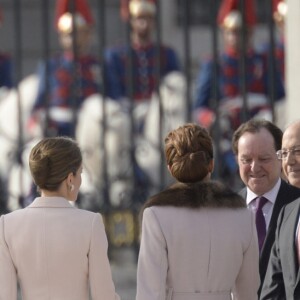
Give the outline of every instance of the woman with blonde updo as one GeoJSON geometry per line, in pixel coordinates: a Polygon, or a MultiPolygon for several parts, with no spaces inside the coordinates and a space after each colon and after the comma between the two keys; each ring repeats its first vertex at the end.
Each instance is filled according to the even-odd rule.
{"type": "Polygon", "coordinates": [[[254,216],[246,207],[245,201],[238,195],[218,182],[210,180],[214,165],[212,140],[205,129],[195,124],[187,124],[170,132],[165,139],[165,154],[169,171],[178,182],[172,186],[152,197],[145,203],[143,213],[141,243],[138,262],[137,285],[137,300],[226,300],[233,299],[252,300],[257,299],[257,290],[259,286],[259,273],[258,268],[259,254],[254,216]]]}
{"type": "Polygon", "coordinates": [[[69,201],[76,201],[81,183],[82,161],[81,152],[76,142],[70,138],[64,137],[42,139],[31,151],[29,159],[29,165],[33,180],[41,194],[26,208],[1,216],[0,223],[0,299],[11,300],[17,300],[17,283],[19,283],[23,299],[38,300],[44,299],[101,300],[116,300],[120,297],[116,294],[107,255],[107,240],[101,215],[75,208],[69,201]]]}

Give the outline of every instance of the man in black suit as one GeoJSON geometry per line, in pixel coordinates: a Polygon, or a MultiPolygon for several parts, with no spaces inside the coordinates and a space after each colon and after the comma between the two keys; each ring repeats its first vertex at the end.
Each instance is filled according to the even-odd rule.
{"type": "Polygon", "coordinates": [[[285,299],[292,300],[296,300],[300,299],[300,279],[298,253],[297,248],[300,247],[296,244],[298,237],[298,228],[300,204],[300,199],[295,201],[284,207],[279,215],[275,242],[272,249],[269,263],[259,300],[280,300],[285,299]]]}
{"type": "MultiPolygon", "coordinates": [[[[300,207],[300,200],[297,200],[284,207],[280,214],[278,221],[275,238],[275,242],[273,246],[266,274],[261,293],[261,300],[272,299],[300,299],[300,276],[299,272],[300,246],[300,233],[298,228],[300,207]]],[[[300,121],[296,121],[287,127],[284,133],[282,143],[282,149],[278,152],[278,156],[282,161],[282,165],[284,173],[290,184],[300,187],[300,121]]]]}
{"type": "MultiPolygon", "coordinates": [[[[246,186],[240,193],[246,200],[248,206],[255,214],[257,210],[257,198],[262,196],[267,199],[266,204],[262,207],[264,223],[266,233],[260,251],[259,269],[260,273],[261,285],[264,281],[272,246],[274,242],[277,221],[281,208],[285,205],[300,197],[300,189],[290,185],[281,179],[281,161],[277,156],[277,151],[281,149],[282,139],[282,131],[270,121],[253,119],[243,124],[234,132],[232,143],[233,150],[236,156],[239,168],[240,176],[246,186]]],[[[260,295],[261,286],[258,293],[260,295]]],[[[258,236],[260,230],[258,228],[258,236]]]]}

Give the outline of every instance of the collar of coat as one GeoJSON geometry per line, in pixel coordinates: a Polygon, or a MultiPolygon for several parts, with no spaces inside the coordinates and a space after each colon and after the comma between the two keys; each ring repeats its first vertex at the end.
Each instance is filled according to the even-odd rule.
{"type": "Polygon", "coordinates": [[[151,197],[144,205],[144,209],[153,206],[171,206],[178,207],[199,208],[203,207],[224,208],[246,208],[246,201],[239,195],[221,183],[216,181],[202,181],[204,182],[190,183],[176,183],[167,189],[151,197]]]}

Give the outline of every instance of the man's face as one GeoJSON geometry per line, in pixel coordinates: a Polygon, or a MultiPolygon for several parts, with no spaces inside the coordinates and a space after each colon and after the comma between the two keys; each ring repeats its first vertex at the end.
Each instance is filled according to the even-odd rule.
{"type": "Polygon", "coordinates": [[[237,157],[239,168],[240,176],[245,185],[257,195],[261,195],[269,191],[273,188],[280,177],[281,171],[281,161],[277,158],[274,139],[267,129],[262,129],[256,133],[245,132],[240,138],[238,142],[238,153],[237,157]]]}
{"type": "Polygon", "coordinates": [[[150,15],[144,14],[146,15],[141,15],[136,17],[132,17],[131,22],[132,31],[136,34],[142,38],[150,38],[153,30],[154,22],[154,17],[150,15]]]}
{"type": "Polygon", "coordinates": [[[290,184],[296,186],[300,188],[300,124],[294,124],[287,128],[283,135],[282,146],[283,153],[286,149],[286,156],[282,160],[282,167],[285,175],[290,184]]]}
{"type": "MultiPolygon", "coordinates": [[[[88,27],[81,27],[83,28],[78,27],[77,29],[76,27],[76,43],[75,47],[78,54],[82,54],[88,51],[89,48],[91,43],[92,30],[88,27]]],[[[66,51],[72,51],[73,49],[73,34],[72,32],[70,33],[60,33],[60,41],[62,48],[66,51]]]]}
{"type": "Polygon", "coordinates": [[[223,34],[225,46],[230,48],[237,49],[239,48],[239,30],[235,29],[224,29],[223,34]]]}
{"type": "MultiPolygon", "coordinates": [[[[226,29],[226,27],[223,31],[223,35],[225,47],[228,48],[234,49],[238,51],[240,46],[240,42],[241,34],[240,29],[226,29]]],[[[251,31],[249,28],[246,33],[246,42],[248,48],[250,46],[251,36],[251,31]]]]}

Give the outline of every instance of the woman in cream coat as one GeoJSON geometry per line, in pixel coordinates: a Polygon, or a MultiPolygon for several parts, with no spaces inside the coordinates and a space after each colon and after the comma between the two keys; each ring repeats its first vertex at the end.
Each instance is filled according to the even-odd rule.
{"type": "Polygon", "coordinates": [[[193,124],[188,124],[169,133],[166,138],[165,150],[167,162],[170,172],[179,181],[173,186],[149,199],[146,203],[143,212],[141,244],[138,262],[137,285],[137,300],[227,300],[231,299],[252,300],[257,299],[257,290],[259,286],[259,255],[257,237],[254,216],[245,206],[244,200],[221,184],[210,180],[210,175],[213,169],[213,151],[211,139],[205,129],[193,124]]]}
{"type": "Polygon", "coordinates": [[[82,160],[80,150],[75,142],[68,138],[60,137],[56,138],[47,138],[39,142],[31,151],[29,163],[34,182],[40,190],[42,196],[37,198],[26,208],[0,217],[0,300],[17,300],[17,281],[20,285],[23,300],[88,300],[90,291],[92,300],[114,300],[118,299],[112,279],[107,253],[107,240],[101,216],[98,214],[78,209],[68,202],[76,200],[81,182],[82,160]]]}

